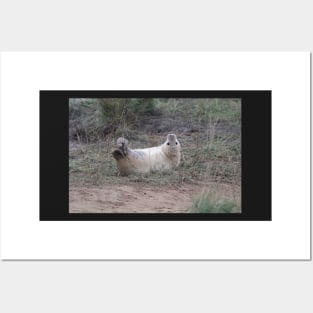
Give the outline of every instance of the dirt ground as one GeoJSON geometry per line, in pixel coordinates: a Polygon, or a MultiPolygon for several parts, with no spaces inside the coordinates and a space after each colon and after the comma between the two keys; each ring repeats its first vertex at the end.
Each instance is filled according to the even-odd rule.
{"type": "MultiPolygon", "coordinates": [[[[179,187],[160,187],[144,186],[135,184],[133,185],[106,185],[99,187],[74,187],[70,188],[69,197],[69,212],[72,213],[186,213],[190,212],[194,198],[200,193],[203,187],[189,184],[185,184],[179,187]]],[[[223,187],[223,193],[229,191],[230,187],[225,184],[223,187]]]]}

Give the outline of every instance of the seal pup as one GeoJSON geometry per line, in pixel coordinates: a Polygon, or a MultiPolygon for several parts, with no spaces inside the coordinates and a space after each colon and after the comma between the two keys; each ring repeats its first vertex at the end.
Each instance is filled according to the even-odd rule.
{"type": "Polygon", "coordinates": [[[130,149],[128,146],[128,140],[122,137],[117,139],[117,148],[112,153],[112,154],[116,161],[121,176],[126,176],[132,173],[139,173],[141,174],[159,171],[167,171],[172,170],[180,164],[181,156],[181,146],[175,134],[168,134],[165,142],[160,146],[142,149],[130,149]]]}

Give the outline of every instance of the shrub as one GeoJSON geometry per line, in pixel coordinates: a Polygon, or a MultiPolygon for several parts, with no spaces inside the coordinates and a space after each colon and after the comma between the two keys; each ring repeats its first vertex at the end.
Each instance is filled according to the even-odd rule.
{"type": "Polygon", "coordinates": [[[101,99],[70,99],[69,106],[69,135],[71,139],[87,142],[95,141],[101,139],[109,134],[116,133],[121,136],[125,136],[132,137],[133,130],[139,127],[145,120],[145,118],[158,113],[154,106],[154,99],[146,98],[103,98],[101,99]]]}

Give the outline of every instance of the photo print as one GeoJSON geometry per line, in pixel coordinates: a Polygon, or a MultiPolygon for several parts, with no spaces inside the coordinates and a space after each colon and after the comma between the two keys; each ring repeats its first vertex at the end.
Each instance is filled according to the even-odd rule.
{"type": "Polygon", "coordinates": [[[40,91],[41,133],[41,197],[40,220],[271,220],[271,91],[40,91]],[[56,192],[54,198],[49,197],[52,183],[56,192]]]}

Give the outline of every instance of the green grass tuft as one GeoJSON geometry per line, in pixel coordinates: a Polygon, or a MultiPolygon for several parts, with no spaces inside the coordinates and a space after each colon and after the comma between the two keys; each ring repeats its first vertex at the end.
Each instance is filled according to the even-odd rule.
{"type": "Polygon", "coordinates": [[[197,197],[194,201],[193,208],[193,212],[200,213],[233,213],[236,207],[236,205],[233,201],[217,199],[215,198],[217,197],[210,192],[206,192],[197,197]]]}

